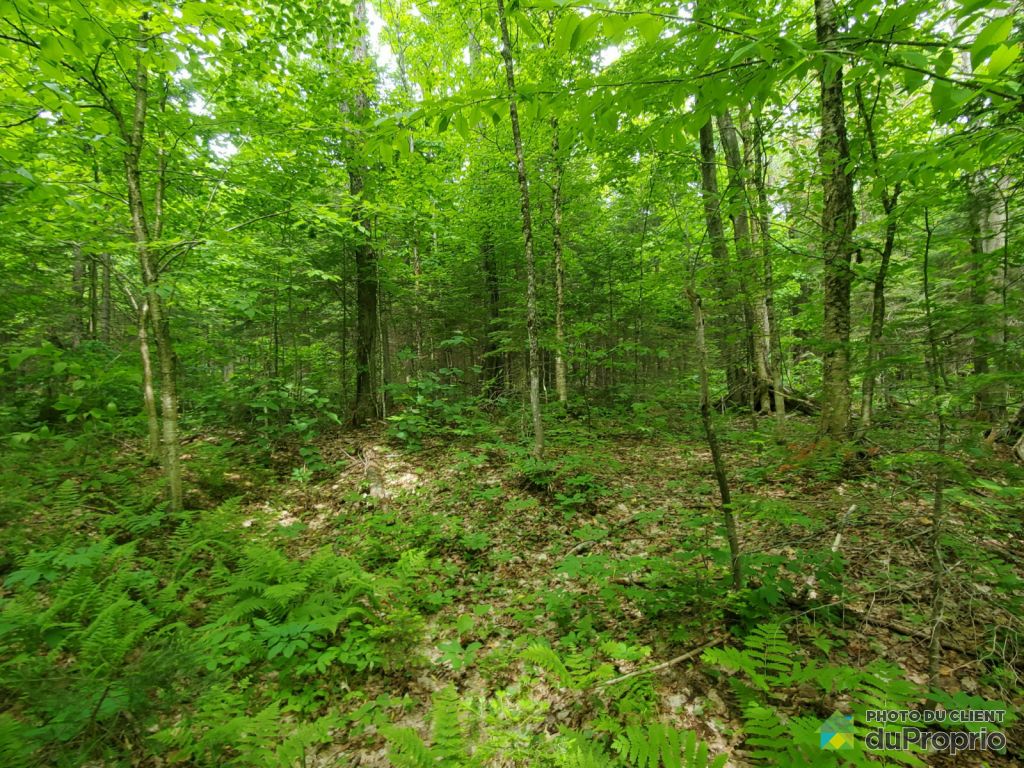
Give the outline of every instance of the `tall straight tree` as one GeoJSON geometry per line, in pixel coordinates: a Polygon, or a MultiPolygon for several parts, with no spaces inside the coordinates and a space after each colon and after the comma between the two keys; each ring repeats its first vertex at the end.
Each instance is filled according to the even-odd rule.
{"type": "Polygon", "coordinates": [[[159,372],[162,449],[162,462],[168,485],[168,493],[171,511],[180,511],[183,506],[183,497],[178,430],[178,398],[175,354],[168,317],[160,284],[161,269],[157,255],[151,245],[152,235],[159,232],[162,225],[158,216],[152,229],[147,215],[143,187],[142,156],[146,143],[146,131],[149,106],[149,82],[150,32],[145,14],[135,30],[141,42],[136,47],[134,59],[135,68],[130,83],[132,100],[130,113],[125,113],[108,91],[104,83],[98,76],[88,81],[103,101],[118,126],[124,146],[122,155],[131,225],[131,234],[139,264],[146,306],[152,324],[159,372]]]}
{"type": "Polygon", "coordinates": [[[769,414],[771,410],[768,353],[768,342],[770,331],[767,325],[767,312],[760,311],[760,306],[754,306],[750,299],[751,275],[755,262],[754,258],[745,173],[746,167],[741,153],[739,136],[727,108],[716,119],[728,170],[728,183],[727,187],[728,211],[733,227],[737,265],[745,307],[745,314],[752,316],[755,332],[753,341],[754,375],[755,380],[752,395],[752,405],[769,414]]]}
{"type": "Polygon", "coordinates": [[[834,50],[838,30],[837,11],[833,0],[815,0],[816,37],[820,50],[819,66],[821,126],[818,148],[824,196],[822,219],[822,246],[824,261],[823,375],[821,405],[823,433],[837,439],[848,437],[850,422],[850,299],[852,280],[851,264],[856,217],[849,147],[847,137],[842,64],[834,50]]]}
{"type": "MultiPolygon", "coordinates": [[[[366,203],[368,170],[362,157],[361,137],[354,135],[349,157],[349,189],[354,208],[354,232],[356,240],[354,249],[356,288],[355,396],[351,417],[352,425],[359,426],[380,415],[378,396],[382,382],[378,365],[379,328],[378,315],[379,288],[377,255],[371,237],[372,224],[366,203]]],[[[351,58],[358,68],[369,67],[368,13],[366,0],[359,0],[352,10],[357,37],[351,58]]],[[[357,90],[350,110],[350,120],[357,129],[368,121],[369,95],[362,84],[357,90]]]]}
{"type": "Polygon", "coordinates": [[[526,319],[528,346],[529,394],[534,437],[533,454],[539,459],[543,454],[544,442],[540,403],[539,347],[538,339],[535,261],[533,246],[533,232],[527,173],[519,120],[511,44],[506,13],[503,0],[497,0],[497,8],[502,40],[501,52],[504,63],[510,116],[520,193],[522,228],[524,239],[524,252],[527,280],[527,315],[526,319]]]}
{"type": "Polygon", "coordinates": [[[565,356],[564,299],[564,264],[562,226],[563,219],[562,200],[562,186],[564,167],[559,144],[559,124],[557,118],[551,119],[552,138],[551,148],[554,168],[552,183],[552,202],[553,218],[552,222],[555,289],[555,381],[558,398],[563,405],[567,402],[567,376],[565,356]]]}

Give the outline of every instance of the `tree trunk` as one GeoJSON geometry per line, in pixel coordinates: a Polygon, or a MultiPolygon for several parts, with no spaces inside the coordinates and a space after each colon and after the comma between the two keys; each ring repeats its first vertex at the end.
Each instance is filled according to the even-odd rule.
{"type": "MultiPolygon", "coordinates": [[[[372,224],[363,197],[365,191],[367,170],[360,159],[352,159],[349,172],[350,192],[354,201],[358,226],[356,234],[358,241],[355,247],[356,279],[356,341],[355,345],[356,385],[355,399],[351,421],[358,426],[379,416],[378,389],[378,299],[377,255],[370,238],[372,224]]],[[[359,0],[354,7],[354,22],[361,28],[353,59],[357,66],[366,64],[369,58],[367,32],[367,5],[365,0],[359,0]]],[[[355,96],[354,122],[360,124],[365,121],[369,103],[367,94],[361,91],[355,96]]]]}
{"type": "Polygon", "coordinates": [[[482,370],[484,396],[492,399],[502,395],[504,386],[503,354],[498,340],[502,329],[500,304],[500,286],[494,245],[489,232],[484,235],[482,246],[482,264],[484,273],[488,318],[482,370]]]}
{"type": "Polygon", "coordinates": [[[99,337],[99,312],[98,277],[98,263],[96,255],[90,255],[88,258],[88,273],[89,277],[88,288],[88,301],[89,305],[88,326],[88,338],[96,341],[99,337]]]}
{"type": "MultiPolygon", "coordinates": [[[[144,46],[136,53],[136,70],[133,83],[134,103],[130,132],[125,136],[127,147],[124,153],[124,163],[132,230],[150,317],[152,322],[159,367],[164,470],[167,478],[171,511],[181,511],[183,504],[178,427],[178,397],[176,383],[176,361],[170,329],[159,287],[159,273],[156,260],[149,247],[149,234],[142,191],[140,162],[143,145],[147,107],[147,74],[144,46]]],[[[145,39],[146,31],[140,27],[140,38],[145,39]]]]}
{"type": "MultiPolygon", "coordinates": [[[[857,436],[863,437],[872,422],[873,412],[874,390],[882,343],[886,308],[885,299],[885,286],[897,229],[897,221],[894,214],[902,186],[897,183],[891,193],[887,185],[883,182],[881,200],[886,219],[886,226],[883,246],[873,287],[871,324],[869,333],[862,393],[861,418],[857,436]]],[[[855,95],[864,126],[876,177],[882,179],[882,170],[873,121],[873,112],[867,108],[859,83],[855,88],[855,95]]]]}
{"type": "Polygon", "coordinates": [[[101,256],[102,264],[102,293],[100,327],[100,337],[102,341],[109,344],[111,337],[112,305],[111,284],[111,274],[112,270],[111,257],[109,253],[106,253],[101,256]]]}
{"type": "Polygon", "coordinates": [[[73,261],[71,299],[71,316],[70,321],[72,347],[76,348],[81,344],[83,332],[84,285],[85,264],[80,243],[74,243],[72,247],[73,251],[73,261]]]}
{"type": "Polygon", "coordinates": [[[148,305],[144,303],[137,309],[138,319],[138,337],[143,376],[143,387],[144,409],[147,421],[147,454],[152,461],[159,461],[161,453],[160,438],[160,427],[154,390],[153,372],[149,347],[149,338],[147,326],[149,320],[148,305]]]}
{"type": "Polygon", "coordinates": [[[702,422],[711,457],[722,504],[723,520],[730,552],[730,569],[733,590],[742,589],[742,563],[735,518],[731,503],[731,496],[726,472],[711,414],[708,368],[704,321],[701,299],[692,286],[687,291],[694,315],[695,335],[695,345],[698,357],[698,368],[700,387],[700,410],[702,422]]]}
{"type": "Polygon", "coordinates": [[[822,391],[822,428],[825,434],[837,439],[847,439],[850,425],[850,298],[852,279],[851,262],[856,215],[852,184],[852,170],[846,128],[842,65],[823,52],[832,50],[837,32],[837,15],[833,0],[815,0],[816,33],[819,46],[823,51],[820,72],[821,132],[818,147],[823,183],[824,201],[822,221],[824,266],[823,378],[822,391]]]}
{"type": "Polygon", "coordinates": [[[557,118],[551,118],[552,136],[552,153],[554,164],[554,177],[552,183],[553,225],[553,250],[555,281],[555,339],[556,343],[554,364],[555,372],[555,382],[558,399],[563,405],[567,403],[567,378],[565,354],[564,303],[564,273],[562,227],[562,196],[561,187],[564,170],[559,145],[559,127],[557,118]]]}
{"type": "Polygon", "coordinates": [[[422,267],[419,249],[419,229],[414,220],[414,232],[411,247],[411,251],[413,275],[413,284],[415,303],[412,314],[414,343],[416,356],[412,363],[412,374],[418,378],[422,373],[423,349],[423,327],[424,317],[422,293],[422,267]]]}
{"type": "Polygon", "coordinates": [[[735,405],[748,403],[742,367],[737,357],[736,344],[733,332],[736,328],[735,297],[731,281],[726,277],[729,273],[729,255],[721,213],[721,201],[717,179],[717,164],[712,123],[710,119],[700,130],[702,201],[713,266],[719,277],[716,282],[721,301],[728,309],[726,319],[719,330],[719,341],[725,361],[726,376],[729,402],[735,405]]]}
{"type": "Polygon", "coordinates": [[[737,261],[737,273],[741,282],[741,291],[745,306],[745,313],[749,314],[754,331],[752,349],[755,379],[752,397],[755,407],[764,413],[770,413],[771,405],[768,363],[768,341],[770,334],[763,302],[759,301],[755,307],[751,305],[748,286],[750,282],[748,275],[754,262],[748,207],[746,183],[744,178],[745,166],[741,153],[738,134],[727,109],[717,119],[719,135],[726,158],[729,178],[727,192],[729,203],[729,214],[732,222],[737,261]]]}
{"type": "Polygon", "coordinates": [[[520,192],[525,261],[527,281],[527,315],[526,320],[528,343],[529,389],[534,438],[533,453],[536,458],[542,458],[544,445],[540,403],[540,380],[537,318],[536,282],[532,224],[527,173],[518,113],[511,44],[504,4],[504,0],[497,0],[497,8],[502,40],[502,49],[508,93],[510,120],[516,157],[517,172],[520,192]]]}
{"type": "Polygon", "coordinates": [[[762,292],[759,310],[764,314],[764,324],[768,330],[767,342],[768,346],[767,358],[772,384],[772,394],[777,426],[781,427],[785,422],[786,408],[782,372],[783,353],[781,343],[781,335],[774,307],[773,268],[771,250],[770,212],[767,194],[767,179],[768,165],[761,120],[755,117],[753,128],[754,171],[753,176],[757,194],[757,220],[762,263],[762,292]]]}
{"type": "Polygon", "coordinates": [[[929,685],[934,689],[938,689],[939,666],[942,643],[941,630],[944,619],[945,587],[945,570],[942,553],[942,539],[944,532],[944,497],[946,470],[941,464],[946,448],[946,423],[944,413],[944,395],[943,378],[940,374],[942,365],[932,312],[929,273],[930,266],[929,262],[932,233],[927,208],[924,208],[924,222],[926,234],[923,261],[923,282],[926,326],[929,351],[927,365],[937,423],[936,460],[934,467],[932,520],[930,538],[932,580],[931,633],[929,648],[929,685]]]}
{"type": "MultiPolygon", "coordinates": [[[[998,299],[993,290],[992,274],[995,254],[1003,249],[1006,224],[1003,215],[1005,209],[994,193],[994,183],[982,173],[977,173],[970,179],[968,198],[971,229],[971,300],[974,307],[972,346],[972,372],[979,377],[987,376],[991,371],[991,359],[1000,346],[1000,334],[992,332],[992,321],[995,315],[992,307],[998,299]]],[[[996,421],[1002,418],[1005,408],[999,386],[982,382],[976,386],[975,397],[976,414],[979,418],[996,421]]]]}

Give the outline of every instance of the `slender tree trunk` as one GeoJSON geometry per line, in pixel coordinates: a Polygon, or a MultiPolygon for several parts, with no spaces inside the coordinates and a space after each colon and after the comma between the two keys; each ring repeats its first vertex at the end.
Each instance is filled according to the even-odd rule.
{"type": "Polygon", "coordinates": [[[97,340],[99,337],[99,298],[98,261],[96,255],[90,255],[88,259],[88,273],[89,277],[88,290],[89,313],[88,318],[88,336],[90,340],[97,340]]]}
{"type": "MultiPolygon", "coordinates": [[[[358,426],[379,416],[378,405],[378,368],[379,344],[377,255],[370,238],[372,224],[363,198],[366,190],[366,169],[361,160],[353,157],[349,172],[350,192],[355,202],[358,223],[357,242],[355,249],[356,277],[356,391],[351,423],[358,426]]],[[[353,57],[356,66],[367,66],[369,61],[366,0],[359,0],[354,6],[354,21],[361,29],[353,57]]],[[[368,95],[361,91],[355,97],[354,121],[359,125],[365,121],[369,105],[368,95]]]]}
{"type": "Polygon", "coordinates": [[[137,309],[138,321],[138,337],[143,376],[143,387],[144,409],[147,421],[147,451],[149,458],[155,461],[159,461],[161,453],[160,438],[160,427],[155,397],[153,372],[149,346],[149,336],[147,326],[149,320],[148,305],[144,303],[137,309]]]}
{"type": "Polygon", "coordinates": [[[423,357],[423,325],[424,317],[422,293],[422,267],[419,248],[419,230],[414,221],[414,231],[411,249],[413,276],[413,286],[415,301],[415,305],[413,313],[413,333],[416,356],[412,363],[412,371],[414,376],[420,376],[423,357]]]}
{"type": "Polygon", "coordinates": [[[564,272],[562,226],[562,182],[564,169],[559,146],[559,126],[557,118],[551,118],[552,136],[552,153],[554,164],[554,176],[552,184],[553,222],[553,249],[555,280],[555,339],[556,343],[554,364],[556,389],[559,402],[563,404],[567,403],[567,377],[565,355],[564,300],[564,272]]]}
{"type": "MultiPolygon", "coordinates": [[[[847,439],[850,425],[850,299],[852,280],[851,262],[856,215],[853,193],[851,161],[847,138],[842,65],[823,55],[820,70],[821,131],[818,147],[823,182],[824,202],[822,221],[824,265],[824,311],[823,334],[825,347],[823,357],[822,426],[824,433],[836,439],[847,439]]],[[[819,46],[824,51],[831,51],[838,32],[837,12],[833,0],[815,0],[816,33],[819,46]]]]}
{"type": "Polygon", "coordinates": [[[72,272],[71,303],[71,339],[72,347],[76,348],[81,344],[83,332],[84,285],[85,264],[80,243],[74,243],[72,247],[73,251],[73,267],[72,272]]]}
{"type": "MultiPolygon", "coordinates": [[[[995,254],[1003,249],[1006,224],[1003,215],[1005,207],[995,199],[994,183],[982,173],[976,173],[969,183],[969,211],[971,219],[971,298],[975,311],[972,341],[972,369],[976,376],[983,377],[991,373],[992,357],[1000,346],[1001,334],[992,332],[992,323],[995,313],[991,308],[998,299],[993,288],[992,274],[995,254]]],[[[982,382],[977,386],[975,395],[976,415],[982,419],[998,421],[1006,411],[1000,395],[1000,386],[982,382]]]]}
{"type": "Polygon", "coordinates": [[[340,386],[339,407],[342,412],[346,412],[348,405],[348,399],[351,383],[349,379],[348,366],[349,307],[348,300],[348,292],[346,283],[342,282],[340,286],[342,305],[342,314],[340,334],[340,347],[339,351],[340,363],[340,386]]]}
{"type": "Polygon", "coordinates": [[[944,383],[941,375],[942,365],[933,319],[929,276],[930,266],[929,262],[932,233],[927,208],[923,211],[926,234],[923,263],[923,281],[925,305],[925,315],[929,348],[927,367],[933,396],[937,427],[936,451],[937,457],[934,468],[932,523],[930,540],[933,587],[931,614],[931,635],[929,647],[929,683],[933,690],[937,688],[942,644],[941,639],[945,597],[945,573],[941,545],[944,523],[944,494],[946,470],[941,464],[946,448],[946,423],[944,413],[944,383]]]}
{"type": "Polygon", "coordinates": [[[781,343],[781,335],[774,307],[774,295],[770,213],[767,191],[768,162],[761,121],[755,117],[753,127],[754,179],[757,195],[757,220],[762,263],[762,292],[759,307],[764,317],[763,323],[768,330],[767,341],[768,351],[767,358],[772,384],[772,394],[777,426],[784,426],[786,411],[782,367],[784,358],[781,343]]]}
{"type": "Polygon", "coordinates": [[[717,119],[719,134],[726,159],[729,178],[727,192],[729,203],[729,214],[732,221],[737,260],[737,272],[741,281],[741,292],[754,329],[752,349],[756,382],[752,394],[755,410],[759,409],[764,413],[770,413],[771,409],[768,361],[768,342],[770,334],[762,301],[752,307],[747,286],[750,282],[748,275],[754,263],[746,184],[744,176],[746,166],[742,158],[738,134],[727,109],[717,119]]]}
{"type": "Polygon", "coordinates": [[[531,212],[527,173],[518,113],[512,53],[504,0],[496,0],[502,43],[502,49],[508,93],[510,119],[516,156],[517,173],[520,191],[525,263],[527,280],[527,324],[530,404],[534,437],[533,454],[537,459],[543,456],[544,442],[540,403],[540,366],[537,321],[536,281],[531,212]]]}
{"type": "Polygon", "coordinates": [[[698,368],[700,387],[700,410],[702,422],[711,457],[722,504],[723,520],[730,552],[730,567],[733,590],[739,590],[742,586],[742,563],[735,518],[731,502],[731,496],[726,472],[712,417],[704,320],[701,299],[692,285],[687,291],[694,316],[695,332],[695,345],[698,357],[698,368]]]}
{"type": "MultiPolygon", "coordinates": [[[[897,183],[891,193],[887,185],[883,182],[881,200],[886,219],[885,235],[878,268],[873,285],[872,314],[866,358],[866,368],[863,381],[860,425],[858,429],[858,437],[863,437],[872,423],[873,413],[874,390],[881,353],[886,308],[885,297],[885,286],[897,229],[897,221],[894,214],[901,191],[901,185],[897,183]]],[[[873,121],[873,110],[869,110],[865,102],[859,83],[854,89],[860,115],[863,121],[876,177],[882,180],[882,170],[873,121]]]]}
{"type": "MultiPolygon", "coordinates": [[[[142,191],[140,163],[144,142],[148,95],[147,90],[148,74],[145,61],[145,49],[140,49],[136,55],[136,69],[133,84],[135,98],[130,130],[126,138],[127,147],[124,154],[124,163],[132,230],[145,292],[145,298],[152,324],[159,366],[163,453],[164,470],[167,478],[171,511],[181,511],[183,499],[178,431],[178,398],[176,382],[176,361],[169,323],[163,304],[163,296],[159,288],[159,272],[156,259],[149,247],[149,234],[142,191]]],[[[147,32],[140,27],[140,36],[145,38],[147,32]]]]}
{"type": "Polygon", "coordinates": [[[111,284],[111,274],[112,270],[111,257],[109,253],[106,253],[101,256],[102,266],[102,294],[100,324],[100,336],[102,341],[109,344],[111,337],[112,305],[111,284]]]}
{"type": "Polygon", "coordinates": [[[494,245],[490,233],[486,232],[481,246],[488,315],[486,338],[484,351],[482,372],[485,396],[492,399],[501,395],[504,387],[503,353],[498,342],[501,329],[500,292],[500,285],[494,245]]]}
{"type": "Polygon", "coordinates": [[[726,374],[729,402],[736,404],[748,402],[742,377],[742,369],[737,360],[736,345],[733,332],[736,328],[735,317],[735,296],[732,291],[733,286],[727,278],[730,261],[721,212],[721,200],[717,178],[717,165],[713,127],[710,119],[700,130],[699,137],[701,160],[702,203],[714,270],[718,275],[716,282],[721,301],[727,308],[727,319],[721,324],[719,341],[725,361],[726,374]]]}

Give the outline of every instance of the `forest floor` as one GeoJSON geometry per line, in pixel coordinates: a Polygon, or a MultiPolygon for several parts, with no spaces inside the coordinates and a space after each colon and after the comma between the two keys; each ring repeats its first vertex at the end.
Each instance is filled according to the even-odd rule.
{"type": "MultiPolygon", "coordinates": [[[[451,682],[464,700],[484,702],[527,694],[537,708],[505,716],[519,722],[513,752],[528,754],[532,740],[565,728],[614,731],[603,719],[628,717],[632,708],[695,733],[739,767],[757,756],[745,739],[743,704],[726,671],[702,660],[698,650],[710,641],[732,645],[756,623],[775,625],[806,659],[860,671],[881,660],[915,686],[927,686],[933,588],[930,541],[934,497],[930,470],[906,459],[915,447],[905,433],[881,431],[867,450],[819,444],[812,423],[790,418],[784,439],[776,439],[770,421],[751,434],[749,417],[736,419],[726,427],[726,453],[750,587],[743,600],[729,602],[726,551],[709,453],[698,439],[640,429],[564,423],[549,430],[548,461],[538,468],[500,441],[461,440],[408,449],[379,430],[339,433],[321,443],[322,456],[340,469],[322,482],[289,485],[265,500],[251,493],[242,522],[253,538],[288,535],[291,554],[302,558],[323,545],[361,561],[380,559],[388,548],[422,548],[438,561],[425,586],[436,608],[416,653],[404,664],[362,682],[357,700],[383,702],[393,721],[428,732],[430,697],[451,682]],[[568,655],[592,676],[528,675],[522,652],[539,638],[568,655]],[[649,682],[630,692],[607,685],[608,679],[640,671],[693,650],[692,658],[635,677],[649,682]]],[[[961,702],[996,701],[1016,710],[1022,705],[1018,640],[1024,623],[1015,603],[992,598],[997,582],[1022,576],[1020,473],[1007,458],[977,447],[961,455],[966,473],[945,489],[945,532],[954,561],[948,564],[938,685],[961,702]]],[[[838,684],[830,692],[796,676],[764,697],[782,718],[803,716],[822,721],[834,711],[849,711],[855,694],[838,684]]],[[[344,755],[355,765],[388,765],[387,752],[372,727],[356,728],[325,754],[344,755]]],[[[1021,729],[1011,725],[1009,753],[924,758],[932,765],[1019,765],[1024,755],[1021,729]]]]}
{"type": "MultiPolygon", "coordinates": [[[[583,734],[610,756],[629,748],[628,724],[660,722],[693,732],[733,766],[847,764],[817,746],[816,728],[831,713],[923,706],[928,681],[933,589],[932,553],[934,465],[925,458],[929,437],[901,429],[875,430],[867,449],[819,443],[812,421],[792,417],[779,436],[769,420],[720,419],[747,582],[740,594],[729,591],[727,550],[709,456],[694,424],[551,421],[545,462],[534,461],[517,438],[494,430],[409,445],[381,427],[323,435],[316,444],[322,468],[313,476],[289,473],[299,459],[298,446],[279,448],[265,461],[238,435],[195,433],[186,446],[187,505],[200,512],[187,525],[195,542],[181,554],[159,539],[169,522],[142,508],[99,514],[78,479],[76,502],[58,503],[76,472],[124,487],[133,448],[125,443],[119,472],[84,465],[50,478],[59,488],[44,498],[64,517],[39,512],[4,530],[21,569],[6,561],[7,589],[31,587],[24,553],[72,528],[90,539],[100,532],[166,560],[166,582],[177,584],[190,563],[182,626],[220,638],[215,666],[235,671],[229,689],[279,702],[297,718],[332,712],[331,729],[311,738],[302,765],[393,765],[385,736],[393,726],[412,728],[428,746],[445,692],[457,695],[467,743],[491,765],[561,765],[542,757],[558,734],[583,734]],[[304,653],[324,653],[324,643],[301,638],[255,667],[235,643],[254,642],[254,635],[216,635],[236,613],[214,614],[220,601],[278,563],[311,562],[323,551],[358,564],[365,580],[385,574],[369,593],[373,614],[384,618],[368,635],[380,652],[371,663],[316,656],[296,672],[304,653]],[[223,567],[198,533],[203,524],[230,538],[224,551],[257,547],[252,564],[223,567]]],[[[944,471],[942,651],[938,660],[939,706],[1021,709],[1023,471],[1007,457],[980,442],[961,445],[944,471]]],[[[896,764],[1013,766],[1024,762],[1024,735],[1018,722],[1007,723],[1008,751],[895,757],[896,764]]],[[[179,747],[177,763],[211,748],[207,735],[190,742],[178,731],[167,738],[179,747]]],[[[303,590],[317,576],[304,572],[265,589],[263,595],[303,590]]],[[[150,733],[195,715],[186,697],[182,710],[163,715],[150,733]]],[[[8,474],[9,504],[34,492],[8,474]]],[[[137,757],[132,765],[174,765],[175,759],[137,757]]],[[[88,706],[86,733],[97,726],[100,703],[88,706]]],[[[145,732],[120,737],[144,754],[145,732]]],[[[257,765],[243,757],[214,764],[257,765]]]]}

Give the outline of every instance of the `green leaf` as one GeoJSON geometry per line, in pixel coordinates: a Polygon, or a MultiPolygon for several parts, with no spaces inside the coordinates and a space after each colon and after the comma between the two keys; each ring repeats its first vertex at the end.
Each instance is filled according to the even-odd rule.
{"type": "Polygon", "coordinates": [[[1011,45],[1002,45],[994,52],[989,60],[988,67],[988,74],[992,76],[997,76],[1007,69],[1018,57],[1021,51],[1021,43],[1015,43],[1011,45]]]}
{"type": "Polygon", "coordinates": [[[637,29],[646,42],[650,44],[656,42],[659,38],[664,27],[664,20],[660,17],[648,14],[639,15],[636,25],[637,29]]]}
{"type": "Polygon", "coordinates": [[[1004,42],[1012,31],[1013,25],[1013,18],[1010,14],[993,20],[979,33],[971,47],[972,57],[980,54],[988,48],[1004,42]]]}
{"type": "Polygon", "coordinates": [[[566,13],[557,21],[554,38],[554,44],[555,50],[561,53],[567,52],[571,46],[577,28],[581,20],[580,17],[573,13],[566,13]]]}

